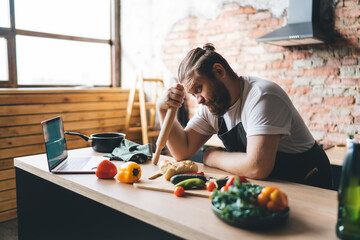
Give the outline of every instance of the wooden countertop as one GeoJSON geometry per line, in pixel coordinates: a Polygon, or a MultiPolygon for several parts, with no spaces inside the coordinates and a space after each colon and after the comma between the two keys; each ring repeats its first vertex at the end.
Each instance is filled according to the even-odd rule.
{"type": "Polygon", "coordinates": [[[325,151],[330,161],[331,165],[342,166],[344,161],[347,150],[347,147],[343,146],[335,146],[333,147],[325,150],[325,151]]]}
{"type": "MultiPolygon", "coordinates": [[[[45,154],[15,158],[15,167],[19,168],[98,202],[176,235],[188,239],[233,239],[234,237],[242,239],[336,239],[335,228],[337,213],[337,192],[288,182],[272,181],[261,181],[249,180],[253,183],[265,186],[276,186],[287,193],[289,199],[290,215],[285,225],[278,229],[257,231],[250,231],[231,226],[218,219],[212,212],[209,199],[195,196],[187,196],[179,198],[170,193],[154,191],[136,188],[129,184],[120,183],[116,180],[102,180],[91,174],[76,174],[62,175],[49,173],[47,166],[45,154]]],[[[158,171],[158,167],[149,162],[141,165],[143,179],[151,176],[158,171]]],[[[70,156],[101,155],[89,148],[68,151],[70,156]]],[[[215,169],[200,165],[201,170],[205,172],[225,173],[215,169]]],[[[122,162],[114,161],[115,165],[120,166],[122,162]]],[[[160,158],[170,158],[165,155],[160,158]]]]}

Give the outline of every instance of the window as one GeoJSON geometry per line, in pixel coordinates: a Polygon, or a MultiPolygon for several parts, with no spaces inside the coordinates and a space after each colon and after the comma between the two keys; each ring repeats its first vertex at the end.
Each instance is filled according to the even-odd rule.
{"type": "Polygon", "coordinates": [[[22,0],[0,0],[0,87],[76,86],[80,85],[93,86],[120,86],[120,0],[22,0]]]}

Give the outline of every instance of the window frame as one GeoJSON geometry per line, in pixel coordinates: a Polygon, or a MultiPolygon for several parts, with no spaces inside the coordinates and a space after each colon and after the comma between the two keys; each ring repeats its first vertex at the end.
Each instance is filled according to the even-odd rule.
{"type": "Polygon", "coordinates": [[[18,35],[57,39],[77,41],[97,43],[106,43],[110,45],[111,53],[110,51],[111,63],[111,83],[110,87],[121,87],[121,59],[120,24],[120,0],[110,0],[110,29],[110,39],[104,39],[80,37],[68,35],[57,34],[17,29],[15,23],[16,22],[15,15],[14,0],[9,0],[10,20],[10,28],[0,27],[0,37],[7,39],[8,69],[9,77],[8,81],[0,81],[0,87],[16,88],[19,87],[69,87],[69,85],[19,85],[17,79],[16,49],[16,36],[18,35]]]}

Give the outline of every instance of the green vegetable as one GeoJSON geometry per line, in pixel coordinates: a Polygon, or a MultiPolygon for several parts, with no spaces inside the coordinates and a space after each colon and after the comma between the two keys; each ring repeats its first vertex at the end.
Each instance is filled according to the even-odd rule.
{"type": "Polygon", "coordinates": [[[198,174],[177,174],[179,175],[175,175],[170,178],[170,182],[174,184],[178,184],[178,183],[187,179],[197,178],[203,180],[205,182],[207,181],[206,177],[202,175],[198,174]]]}
{"type": "Polygon", "coordinates": [[[224,178],[226,179],[217,179],[215,182],[215,183],[217,187],[217,189],[221,189],[224,185],[225,186],[228,179],[224,178]]]}
{"type": "Polygon", "coordinates": [[[185,189],[201,189],[205,188],[205,181],[201,180],[203,179],[195,178],[191,178],[182,181],[175,185],[178,186],[176,187],[180,186],[184,188],[185,189]]]}
{"type": "Polygon", "coordinates": [[[230,221],[234,221],[239,218],[248,219],[256,219],[263,218],[271,216],[275,216],[282,213],[276,212],[274,213],[269,211],[267,208],[263,208],[259,207],[257,201],[257,197],[260,193],[263,187],[255,184],[247,183],[241,183],[238,181],[234,181],[234,185],[230,186],[227,191],[221,192],[215,189],[211,196],[213,206],[220,210],[222,215],[226,220],[230,221]]]}

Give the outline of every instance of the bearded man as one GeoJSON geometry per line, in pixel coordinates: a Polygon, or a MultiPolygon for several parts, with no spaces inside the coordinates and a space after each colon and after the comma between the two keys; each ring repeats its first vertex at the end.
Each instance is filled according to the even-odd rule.
{"type": "Polygon", "coordinates": [[[157,102],[157,108],[163,121],[169,107],[179,108],[183,104],[186,93],[192,94],[201,105],[197,112],[184,129],[176,119],[173,124],[166,144],[174,158],[178,161],[190,158],[202,147],[213,134],[217,134],[222,141],[226,149],[210,147],[204,151],[203,162],[207,166],[218,168],[236,175],[240,175],[255,179],[274,178],[327,188],[331,188],[332,182],[329,160],[321,147],[317,144],[300,115],[283,89],[271,81],[249,76],[238,76],[223,57],[215,51],[215,47],[208,43],[202,48],[192,49],[181,62],[178,72],[178,77],[181,84],[169,88],[157,102]]]}

